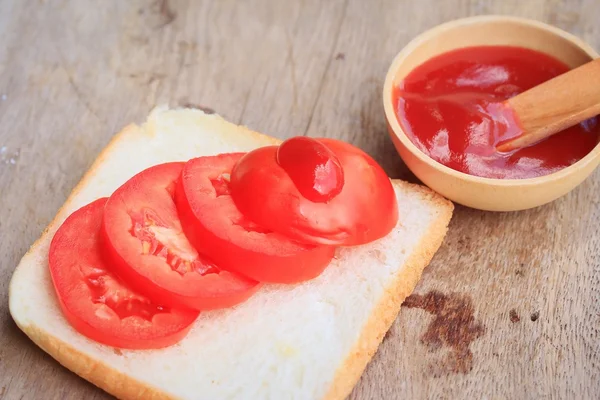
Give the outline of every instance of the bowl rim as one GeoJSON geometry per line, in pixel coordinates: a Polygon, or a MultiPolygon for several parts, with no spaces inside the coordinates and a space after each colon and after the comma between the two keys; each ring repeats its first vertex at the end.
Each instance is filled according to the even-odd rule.
{"type": "Polygon", "coordinates": [[[458,171],[436,161],[417,148],[409,138],[400,124],[393,106],[392,94],[396,72],[405,59],[421,44],[452,29],[462,26],[486,23],[509,22],[530,26],[567,40],[583,51],[592,59],[599,58],[600,56],[591,46],[576,36],[559,28],[540,21],[519,17],[496,15],[484,15],[451,20],[436,26],[423,32],[411,40],[394,58],[387,72],[383,88],[383,102],[386,119],[394,134],[407,149],[421,161],[443,173],[465,181],[496,186],[530,186],[560,180],[591,163],[600,156],[600,142],[583,158],[571,165],[553,173],[532,178],[516,179],[489,178],[472,175],[458,171]]]}

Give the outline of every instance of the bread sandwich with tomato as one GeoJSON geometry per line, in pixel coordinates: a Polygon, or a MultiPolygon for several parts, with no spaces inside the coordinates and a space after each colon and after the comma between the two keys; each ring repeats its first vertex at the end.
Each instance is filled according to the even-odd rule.
{"type": "Polygon", "coordinates": [[[342,141],[296,137],[282,142],[197,110],[158,108],[141,126],[131,125],[115,136],[68,198],[53,221],[23,257],[10,282],[9,299],[11,316],[32,341],[70,370],[120,399],[342,399],[349,395],[400,310],[403,300],[412,292],[423,271],[443,241],[453,210],[453,204],[424,187],[388,178],[378,164],[363,151],[342,141]]]}

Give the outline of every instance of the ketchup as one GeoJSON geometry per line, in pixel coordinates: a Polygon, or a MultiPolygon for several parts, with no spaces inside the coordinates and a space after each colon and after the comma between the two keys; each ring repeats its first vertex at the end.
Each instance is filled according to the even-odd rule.
{"type": "Polygon", "coordinates": [[[277,162],[287,173],[302,196],[313,202],[327,202],[340,193],[344,184],[343,170],[339,160],[335,154],[324,144],[315,139],[299,136],[284,141],[277,150],[277,162]]]}
{"type": "Polygon", "coordinates": [[[595,117],[529,147],[505,153],[496,150],[497,144],[522,133],[511,111],[503,108],[501,102],[567,71],[569,67],[557,59],[540,52],[524,48],[505,46],[481,46],[460,49],[445,53],[429,60],[412,71],[394,91],[393,100],[399,121],[414,144],[429,157],[453,169],[472,175],[491,178],[520,179],[546,175],[571,165],[585,156],[598,144],[600,136],[599,118],[595,117]]]}

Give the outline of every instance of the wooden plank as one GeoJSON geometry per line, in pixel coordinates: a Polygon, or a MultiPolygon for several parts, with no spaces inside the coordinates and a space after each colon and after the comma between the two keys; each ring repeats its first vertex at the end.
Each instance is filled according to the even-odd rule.
{"type": "MultiPolygon", "coordinates": [[[[8,281],[18,260],[43,229],[110,136],[129,121],[141,121],[155,104],[194,104],[212,107],[226,118],[282,138],[297,134],[336,137],[353,142],[372,154],[392,176],[413,179],[396,154],[386,132],[380,96],[385,69],[398,50],[419,32],[447,20],[482,13],[510,14],[540,19],[569,30],[600,49],[600,5],[594,0],[467,1],[358,0],[285,2],[271,1],[107,1],[103,2],[50,0],[26,2],[7,0],[0,2],[0,147],[5,146],[7,164],[0,165],[0,398],[34,398],[101,399],[110,397],[65,370],[31,343],[15,326],[7,312],[8,281]]],[[[598,172],[576,191],[551,205],[523,213],[491,214],[458,207],[447,239],[424,276],[413,297],[406,306],[351,397],[357,399],[480,397],[484,394],[510,398],[542,397],[595,398],[600,392],[600,274],[598,218],[598,172]],[[450,337],[447,329],[456,329],[458,336],[450,337]],[[426,301],[437,299],[438,309],[426,301]]]]}

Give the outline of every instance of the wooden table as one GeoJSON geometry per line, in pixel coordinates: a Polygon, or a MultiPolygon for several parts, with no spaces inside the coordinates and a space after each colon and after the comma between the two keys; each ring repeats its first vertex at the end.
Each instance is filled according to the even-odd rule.
{"type": "MultiPolygon", "coordinates": [[[[7,301],[9,279],[20,258],[49,221],[111,135],[131,121],[141,122],[155,104],[208,106],[233,121],[282,138],[300,134],[329,136],[346,139],[371,153],[392,176],[415,180],[401,162],[387,136],[381,101],[382,82],[392,57],[415,35],[442,22],[464,16],[493,13],[517,15],[543,20],[572,32],[600,49],[600,3],[596,0],[479,0],[300,1],[158,1],[140,0],[128,1],[4,0],[0,2],[0,328],[0,399],[106,399],[107,395],[65,369],[32,344],[10,319],[7,301]]],[[[353,399],[442,398],[600,398],[600,206],[600,172],[595,173],[573,193],[545,207],[521,213],[488,213],[457,207],[447,238],[354,391],[353,399]]]]}

